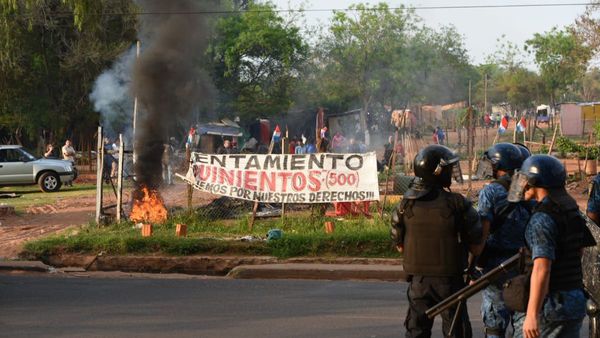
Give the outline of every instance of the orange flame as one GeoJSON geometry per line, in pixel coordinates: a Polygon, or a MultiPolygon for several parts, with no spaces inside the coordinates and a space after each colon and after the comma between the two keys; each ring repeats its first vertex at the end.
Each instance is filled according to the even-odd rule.
{"type": "Polygon", "coordinates": [[[146,187],[143,187],[134,193],[134,197],[133,206],[130,215],[130,220],[138,222],[163,223],[167,218],[167,210],[159,193],[155,190],[150,190],[146,187]]]}

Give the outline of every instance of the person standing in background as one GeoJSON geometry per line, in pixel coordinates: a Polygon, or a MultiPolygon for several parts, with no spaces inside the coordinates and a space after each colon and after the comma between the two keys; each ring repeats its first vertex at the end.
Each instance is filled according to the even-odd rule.
{"type": "Polygon", "coordinates": [[[47,144],[45,153],[44,154],[44,158],[56,158],[56,154],[54,148],[55,147],[51,144],[47,144]]]}
{"type": "MultiPolygon", "coordinates": [[[[62,155],[64,160],[67,160],[71,162],[73,166],[74,171],[75,169],[75,158],[76,152],[72,145],[70,139],[67,139],[64,145],[61,150],[62,150],[62,155]]],[[[70,182],[65,182],[65,185],[70,186],[72,186],[72,181],[68,181],[70,182]]]]}
{"type": "Polygon", "coordinates": [[[164,147],[161,161],[162,165],[162,170],[163,182],[168,185],[172,185],[172,167],[171,163],[173,155],[174,150],[170,143],[166,143],[162,145],[164,147]]]}
{"type": "Polygon", "coordinates": [[[440,145],[444,145],[445,143],[445,134],[442,128],[438,126],[437,128],[436,126],[437,138],[438,142],[440,145]]]}
{"type": "Polygon", "coordinates": [[[75,157],[76,153],[71,142],[68,138],[65,142],[64,146],[62,147],[62,151],[63,159],[66,160],[71,161],[74,165],[75,163],[75,157]]]}

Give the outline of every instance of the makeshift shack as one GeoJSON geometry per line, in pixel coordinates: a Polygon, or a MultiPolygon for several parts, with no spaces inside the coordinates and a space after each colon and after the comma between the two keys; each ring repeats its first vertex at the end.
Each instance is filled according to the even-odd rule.
{"type": "Polygon", "coordinates": [[[203,124],[199,124],[196,133],[200,136],[199,149],[200,152],[209,154],[216,153],[218,147],[223,144],[223,140],[228,139],[234,142],[237,142],[239,138],[243,136],[240,126],[236,123],[228,119],[224,119],[219,122],[211,122],[203,124]]]}
{"type": "Polygon", "coordinates": [[[593,130],[595,125],[600,119],[600,102],[590,102],[586,103],[564,103],[560,104],[560,117],[562,134],[566,136],[571,136],[584,135],[593,130]]]}
{"type": "Polygon", "coordinates": [[[441,107],[442,113],[442,119],[443,123],[442,123],[441,127],[445,129],[456,129],[456,125],[458,113],[463,109],[467,107],[467,101],[460,101],[458,102],[444,105],[441,107]]]}
{"type": "Polygon", "coordinates": [[[431,126],[435,126],[439,125],[443,118],[442,113],[442,105],[424,105],[420,107],[421,122],[427,125],[431,126]]]}

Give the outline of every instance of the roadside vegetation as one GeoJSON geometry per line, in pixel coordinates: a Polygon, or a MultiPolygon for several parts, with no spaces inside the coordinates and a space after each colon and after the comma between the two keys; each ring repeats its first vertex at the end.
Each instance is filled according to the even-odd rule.
{"type": "Polygon", "coordinates": [[[164,224],[154,226],[152,237],[142,237],[140,229],[130,222],[101,227],[90,224],[63,234],[44,238],[26,243],[23,254],[28,257],[42,258],[53,254],[70,253],[96,254],[100,252],[123,255],[132,254],[199,255],[205,254],[218,255],[270,255],[282,258],[305,256],[334,257],[398,257],[397,253],[392,246],[389,236],[389,226],[387,218],[382,219],[376,214],[373,219],[361,218],[340,220],[326,217],[311,217],[310,211],[292,212],[283,221],[280,217],[257,220],[250,232],[248,225],[249,217],[232,220],[223,220],[211,221],[197,215],[180,214],[173,217],[164,224]],[[267,234],[270,229],[281,229],[284,235],[279,239],[266,241],[267,234]],[[176,237],[175,230],[178,223],[187,224],[187,237],[176,237]],[[335,231],[330,234],[325,233],[324,221],[332,221],[335,225],[335,231]]]}

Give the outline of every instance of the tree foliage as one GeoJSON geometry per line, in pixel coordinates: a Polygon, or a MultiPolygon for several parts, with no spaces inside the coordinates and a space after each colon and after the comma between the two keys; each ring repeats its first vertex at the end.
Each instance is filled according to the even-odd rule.
{"type": "MultiPolygon", "coordinates": [[[[523,48],[503,39],[499,40],[498,50],[482,65],[473,65],[464,46],[464,38],[452,27],[427,27],[413,10],[405,8],[392,9],[386,4],[355,4],[352,11],[336,11],[324,34],[303,34],[296,17],[282,17],[273,4],[249,0],[227,0],[231,12],[224,16],[214,14],[215,28],[207,55],[198,55],[197,59],[210,73],[216,89],[216,112],[222,115],[250,119],[295,111],[314,110],[318,105],[339,112],[361,107],[363,113],[360,121],[364,129],[373,118],[389,126],[389,108],[398,109],[417,104],[443,104],[467,100],[469,82],[472,82],[472,102],[482,109],[486,95],[489,108],[493,103],[508,103],[513,110],[522,110],[558,97],[591,101],[600,95],[600,73],[597,68],[586,71],[588,62],[600,45],[600,25],[595,17],[599,5],[592,6],[573,28],[537,34],[527,41],[526,48],[535,58],[540,71],[533,71],[524,63],[523,48]]],[[[32,146],[41,138],[56,140],[85,134],[92,135],[98,122],[98,115],[91,107],[89,97],[95,79],[117,59],[119,55],[133,44],[137,33],[136,5],[133,0],[0,0],[0,139],[5,142],[19,142],[32,146]]]]}
{"type": "Polygon", "coordinates": [[[134,10],[133,2],[104,0],[93,1],[73,0],[22,1],[2,0],[0,4],[0,44],[2,48],[0,55],[0,131],[4,142],[33,143],[40,137],[47,139],[59,139],[93,133],[99,117],[92,110],[88,97],[95,79],[135,38],[135,16],[100,15],[105,12],[130,12],[134,10]]]}
{"type": "Polygon", "coordinates": [[[292,104],[291,99],[297,80],[299,70],[308,52],[307,47],[299,32],[299,28],[284,20],[274,9],[273,4],[259,4],[248,0],[246,5],[247,11],[242,11],[224,18],[217,25],[217,35],[210,50],[213,63],[213,76],[215,83],[221,94],[220,109],[222,113],[235,114],[245,117],[260,115],[270,115],[287,111],[292,104]]]}
{"type": "Polygon", "coordinates": [[[526,41],[526,49],[531,51],[535,55],[535,60],[540,69],[540,74],[550,93],[553,105],[558,91],[564,91],[585,73],[588,62],[592,54],[591,49],[583,44],[581,40],[572,32],[555,28],[543,34],[536,33],[532,39],[526,41]]]}

